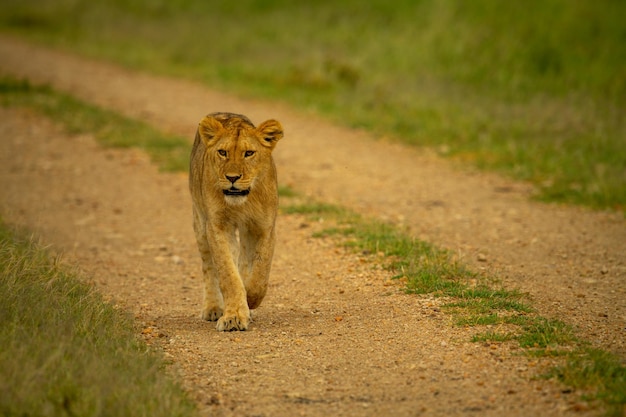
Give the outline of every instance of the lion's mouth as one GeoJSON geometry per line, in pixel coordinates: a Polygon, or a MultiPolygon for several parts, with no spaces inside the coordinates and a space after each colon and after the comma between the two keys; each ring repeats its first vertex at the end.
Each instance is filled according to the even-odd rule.
{"type": "Polygon", "coordinates": [[[249,194],[250,190],[248,189],[241,190],[234,187],[229,188],[231,189],[227,189],[223,190],[224,195],[229,196],[245,196],[249,194]]]}

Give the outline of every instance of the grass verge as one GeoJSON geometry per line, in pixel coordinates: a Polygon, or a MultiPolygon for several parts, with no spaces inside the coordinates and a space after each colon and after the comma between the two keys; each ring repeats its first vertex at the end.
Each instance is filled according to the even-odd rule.
{"type": "Polygon", "coordinates": [[[626,408],[626,368],[617,357],[605,351],[589,348],[589,344],[577,336],[573,328],[560,320],[550,319],[538,315],[528,301],[525,295],[516,290],[510,290],[500,287],[494,278],[474,273],[457,261],[451,253],[410,237],[393,226],[375,220],[365,219],[359,215],[340,207],[312,202],[284,203],[281,209],[284,213],[305,215],[314,220],[323,219],[329,226],[316,233],[317,238],[328,236],[340,240],[342,245],[357,250],[363,254],[378,254],[388,260],[386,267],[395,273],[395,278],[406,281],[406,293],[431,294],[444,299],[442,307],[455,317],[456,325],[483,328],[473,338],[473,342],[496,343],[515,342],[527,355],[537,358],[547,357],[562,358],[561,365],[552,368],[544,377],[555,378],[569,386],[584,392],[583,399],[591,402],[598,401],[604,404],[607,416],[622,416],[626,408]]]}
{"type": "Polygon", "coordinates": [[[148,0],[28,0],[4,2],[0,7],[0,29],[42,42],[149,71],[195,79],[211,85],[254,95],[279,99],[323,114],[337,122],[359,127],[412,144],[432,146],[444,154],[536,184],[543,200],[582,204],[593,207],[626,210],[626,124],[623,116],[626,112],[626,34],[622,18],[626,13],[626,3],[613,0],[531,0],[518,4],[488,0],[356,1],[287,2],[280,0],[241,0],[236,7],[227,1],[175,0],[169,2],[148,0]]]}
{"type": "Polygon", "coordinates": [[[607,416],[614,417],[623,417],[626,413],[626,367],[614,356],[602,350],[589,348],[584,348],[570,354],[567,362],[563,365],[555,368],[545,377],[556,377],[567,385],[582,390],[592,392],[584,397],[590,400],[599,400],[607,405],[607,416]]]}
{"type": "Polygon", "coordinates": [[[35,86],[24,80],[20,80],[10,77],[0,77],[0,104],[5,106],[24,107],[30,108],[43,114],[63,125],[69,134],[90,133],[104,146],[125,148],[130,147],[137,147],[146,151],[154,162],[164,171],[187,171],[189,164],[189,158],[190,140],[183,138],[165,134],[143,123],[83,102],[68,95],[60,93],[46,86],[35,86]]]}
{"type": "Polygon", "coordinates": [[[194,407],[178,384],[167,374],[163,360],[137,339],[132,320],[123,312],[103,301],[101,296],[66,268],[61,266],[33,241],[17,237],[4,224],[0,225],[0,339],[0,415],[7,416],[43,415],[68,416],[192,416],[197,414],[194,407]]]}

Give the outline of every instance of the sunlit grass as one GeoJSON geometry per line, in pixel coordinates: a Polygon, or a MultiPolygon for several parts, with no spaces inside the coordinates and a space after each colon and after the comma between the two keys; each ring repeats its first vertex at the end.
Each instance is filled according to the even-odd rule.
{"type": "Polygon", "coordinates": [[[145,150],[156,164],[164,171],[187,171],[189,162],[190,139],[165,134],[142,122],[127,118],[117,113],[97,107],[56,91],[46,86],[35,86],[26,81],[7,77],[0,77],[0,105],[31,108],[45,115],[61,124],[69,134],[90,133],[104,146],[123,148],[136,147],[145,150]]]}
{"type": "Polygon", "coordinates": [[[586,398],[590,400],[599,400],[606,404],[607,410],[606,415],[612,417],[622,417],[626,412],[626,367],[618,357],[600,349],[586,348],[570,353],[568,360],[564,365],[556,367],[547,377],[555,377],[567,385],[587,392],[586,398]]]}
{"type": "Polygon", "coordinates": [[[48,415],[105,416],[196,416],[196,410],[179,385],[170,377],[162,359],[137,339],[131,318],[110,304],[66,267],[61,266],[33,241],[16,237],[4,225],[0,224],[0,347],[0,414],[4,416],[48,415]]]}
{"type": "Polygon", "coordinates": [[[413,144],[435,147],[440,153],[535,184],[541,199],[625,210],[626,201],[626,121],[626,34],[623,23],[626,2],[606,0],[533,0],[521,3],[453,0],[393,1],[298,2],[243,0],[239,2],[188,0],[161,1],[83,0],[27,0],[0,5],[0,29],[99,58],[110,59],[135,68],[199,80],[212,86],[248,94],[284,100],[306,109],[317,111],[336,121],[413,144]]]}
{"type": "Polygon", "coordinates": [[[371,256],[379,262],[382,255],[386,267],[405,283],[405,292],[413,294],[431,294],[442,299],[443,310],[454,316],[456,325],[482,329],[471,338],[472,342],[495,343],[515,343],[527,356],[535,358],[561,358],[562,364],[552,369],[547,376],[557,378],[568,386],[586,389],[588,400],[600,400],[605,404],[608,415],[619,416],[626,406],[626,386],[623,382],[626,374],[626,367],[611,355],[600,350],[589,350],[586,342],[577,337],[575,329],[560,320],[546,318],[538,315],[526,296],[518,291],[506,289],[496,285],[495,279],[474,273],[455,260],[449,252],[435,247],[425,242],[409,237],[395,226],[363,217],[346,209],[332,205],[300,200],[296,195],[291,197],[298,202],[283,201],[282,212],[303,215],[324,225],[314,236],[336,238],[339,244],[357,251],[362,255],[371,256]]]}

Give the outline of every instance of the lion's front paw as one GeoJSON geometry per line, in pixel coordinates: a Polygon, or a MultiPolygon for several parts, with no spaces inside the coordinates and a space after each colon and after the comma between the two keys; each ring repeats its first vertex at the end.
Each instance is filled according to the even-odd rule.
{"type": "Polygon", "coordinates": [[[223,313],[222,309],[218,307],[206,307],[202,310],[201,314],[201,318],[204,320],[209,321],[217,321],[221,316],[222,318],[223,313]]]}
{"type": "Polygon", "coordinates": [[[216,329],[219,331],[242,331],[247,330],[248,326],[249,326],[250,318],[248,314],[242,314],[228,315],[224,314],[217,322],[216,329]]]}

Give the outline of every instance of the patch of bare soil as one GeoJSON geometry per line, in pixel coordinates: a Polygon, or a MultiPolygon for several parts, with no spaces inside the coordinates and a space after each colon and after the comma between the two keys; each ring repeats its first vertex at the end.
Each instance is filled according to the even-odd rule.
{"type": "MultiPolygon", "coordinates": [[[[214,331],[214,324],[200,321],[201,269],[191,227],[191,211],[185,175],[159,174],[140,151],[102,150],[89,136],[66,136],[51,122],[24,111],[1,109],[0,114],[0,213],[7,221],[29,227],[92,277],[100,289],[136,315],[145,339],[164,350],[206,415],[489,415],[583,415],[595,413],[578,403],[576,393],[565,393],[555,382],[531,379],[542,365],[522,356],[510,345],[468,343],[474,330],[454,327],[435,299],[405,295],[376,264],[337,248],[332,242],[310,237],[317,226],[298,216],[279,215],[277,247],[268,297],[256,312],[250,331],[224,334],[214,331]]],[[[380,217],[408,227],[414,235],[459,252],[470,265],[499,274],[508,286],[530,292],[540,313],[572,323],[592,342],[626,357],[626,225],[621,215],[529,202],[530,188],[495,176],[457,169],[425,152],[374,140],[361,133],[331,126],[315,118],[272,104],[246,101],[214,93],[197,84],[141,74],[0,37],[0,71],[51,84],[88,101],[146,120],[165,130],[187,135],[191,140],[198,121],[209,111],[232,111],[248,115],[255,122],[277,117],[287,131],[276,151],[279,181],[315,198],[344,205],[364,214],[380,217]]]]}

